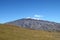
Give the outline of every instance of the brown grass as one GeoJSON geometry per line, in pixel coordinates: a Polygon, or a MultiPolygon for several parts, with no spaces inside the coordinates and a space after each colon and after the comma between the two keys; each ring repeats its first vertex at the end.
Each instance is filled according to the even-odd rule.
{"type": "Polygon", "coordinates": [[[11,25],[0,25],[0,40],[60,40],[60,32],[50,32],[39,30],[32,30],[19,27],[11,25]]]}

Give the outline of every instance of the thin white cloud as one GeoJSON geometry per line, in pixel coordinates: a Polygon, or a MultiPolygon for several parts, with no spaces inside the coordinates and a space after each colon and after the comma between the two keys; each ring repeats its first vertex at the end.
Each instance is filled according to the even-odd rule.
{"type": "Polygon", "coordinates": [[[32,18],[30,17],[25,17],[28,18],[32,18]]]}
{"type": "Polygon", "coordinates": [[[33,19],[39,20],[43,18],[43,16],[41,15],[36,15],[38,14],[34,15],[32,16],[34,17],[26,17],[28,20],[28,18],[33,19]]]}
{"type": "Polygon", "coordinates": [[[38,14],[34,15],[34,19],[40,20],[40,19],[44,17],[41,15],[36,15],[38,14]]]}
{"type": "Polygon", "coordinates": [[[37,18],[44,17],[42,15],[35,15],[33,16],[37,18]]]}

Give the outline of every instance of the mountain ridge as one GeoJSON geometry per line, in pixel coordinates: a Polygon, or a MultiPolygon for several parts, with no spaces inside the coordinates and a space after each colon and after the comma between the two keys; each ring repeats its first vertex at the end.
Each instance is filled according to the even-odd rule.
{"type": "Polygon", "coordinates": [[[22,19],[21,19],[10,22],[5,23],[5,24],[9,24],[19,26],[21,26],[25,28],[29,28],[37,30],[41,30],[52,31],[60,31],[60,23],[52,22],[51,21],[39,20],[28,18],[24,18],[22,19]]]}

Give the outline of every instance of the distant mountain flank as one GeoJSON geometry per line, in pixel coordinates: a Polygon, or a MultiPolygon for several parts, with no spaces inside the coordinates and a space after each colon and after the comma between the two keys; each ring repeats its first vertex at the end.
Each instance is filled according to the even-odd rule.
{"type": "Polygon", "coordinates": [[[21,19],[9,22],[5,23],[5,24],[9,24],[19,26],[26,28],[35,29],[35,30],[39,30],[52,31],[60,31],[60,23],[52,22],[43,20],[39,20],[28,18],[25,18],[21,19]]]}

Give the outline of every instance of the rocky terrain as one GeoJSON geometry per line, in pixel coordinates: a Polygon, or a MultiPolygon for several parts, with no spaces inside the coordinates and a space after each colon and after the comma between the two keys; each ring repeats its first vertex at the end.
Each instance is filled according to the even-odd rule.
{"type": "Polygon", "coordinates": [[[53,22],[42,20],[38,20],[29,18],[25,19],[27,18],[22,18],[24,19],[21,19],[9,22],[8,22],[4,24],[9,24],[19,26],[26,28],[34,29],[35,30],[39,30],[52,31],[58,31],[59,33],[60,29],[60,23],[53,22]]]}

